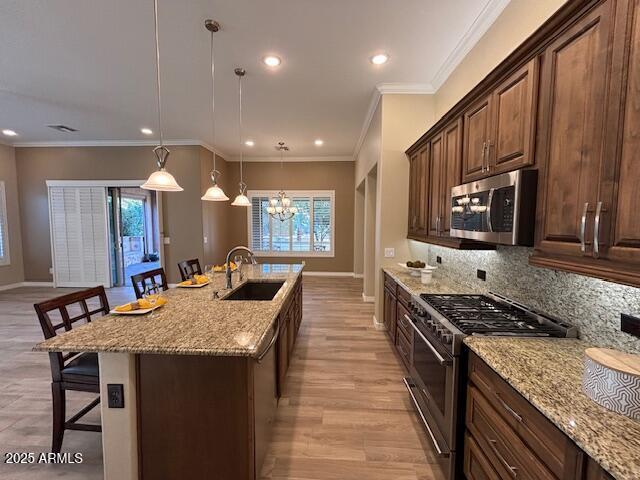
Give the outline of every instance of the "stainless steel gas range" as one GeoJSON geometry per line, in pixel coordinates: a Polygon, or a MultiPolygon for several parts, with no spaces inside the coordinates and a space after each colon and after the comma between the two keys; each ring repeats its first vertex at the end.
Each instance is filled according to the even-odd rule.
{"type": "Polygon", "coordinates": [[[519,336],[544,337],[577,337],[577,331],[575,327],[496,294],[490,293],[486,295],[464,294],[424,294],[414,298],[410,305],[410,315],[405,315],[405,319],[413,329],[413,347],[410,374],[404,381],[414,405],[437,455],[442,480],[462,479],[456,457],[457,443],[458,416],[464,403],[461,366],[462,340],[468,335],[519,336]]]}

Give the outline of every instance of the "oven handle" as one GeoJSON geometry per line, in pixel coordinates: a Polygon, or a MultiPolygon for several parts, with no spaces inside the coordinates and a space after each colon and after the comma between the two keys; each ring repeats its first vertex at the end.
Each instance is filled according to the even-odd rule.
{"type": "Polygon", "coordinates": [[[424,335],[417,327],[415,324],[407,314],[404,314],[404,318],[407,320],[414,330],[421,338],[431,350],[438,360],[441,366],[448,366],[452,364],[452,361],[443,357],[435,348],[433,345],[424,335]]]}
{"type": "Polygon", "coordinates": [[[420,407],[414,394],[408,382],[406,377],[404,377],[403,380],[406,388],[410,395],[416,409],[430,437],[435,449],[438,456],[441,457],[449,457],[448,453],[443,451],[436,439],[435,436],[422,412],[420,407]]]}

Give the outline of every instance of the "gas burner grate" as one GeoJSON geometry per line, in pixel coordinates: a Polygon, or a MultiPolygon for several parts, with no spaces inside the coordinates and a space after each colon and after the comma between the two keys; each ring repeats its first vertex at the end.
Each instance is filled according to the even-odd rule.
{"type": "Polygon", "coordinates": [[[552,323],[545,323],[530,313],[513,305],[504,303],[484,295],[448,295],[422,294],[421,298],[430,305],[465,334],[521,335],[526,336],[563,336],[556,325],[552,323]]]}

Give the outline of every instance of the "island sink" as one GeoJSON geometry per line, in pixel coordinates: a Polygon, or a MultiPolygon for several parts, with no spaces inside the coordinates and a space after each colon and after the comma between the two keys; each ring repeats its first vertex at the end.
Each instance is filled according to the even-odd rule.
{"type": "Polygon", "coordinates": [[[275,296],[283,285],[283,281],[258,282],[252,281],[248,281],[223,299],[224,300],[230,300],[271,301],[275,296]]]}

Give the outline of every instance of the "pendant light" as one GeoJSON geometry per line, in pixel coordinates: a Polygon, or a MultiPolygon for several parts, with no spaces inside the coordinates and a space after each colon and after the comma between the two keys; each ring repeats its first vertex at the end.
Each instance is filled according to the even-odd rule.
{"type": "MultiPolygon", "coordinates": [[[[292,218],[298,211],[297,207],[293,206],[291,200],[282,189],[276,196],[270,199],[267,209],[268,214],[273,218],[278,219],[283,222],[292,218]]],[[[289,151],[289,149],[284,142],[280,142],[275,148],[280,151],[281,157],[281,177],[284,178],[283,171],[283,156],[285,151],[289,151]]]]}
{"type": "Polygon", "coordinates": [[[240,174],[239,193],[235,198],[231,205],[247,207],[252,205],[246,195],[246,185],[243,180],[243,153],[242,130],[242,78],[246,73],[244,69],[240,68],[236,68],[234,71],[238,78],[238,85],[239,127],[240,155],[240,174]]]}
{"type": "MultiPolygon", "coordinates": [[[[205,21],[205,27],[211,34],[211,65],[212,107],[212,145],[215,145],[215,94],[214,43],[214,33],[220,29],[219,23],[213,20],[209,19],[205,21]]],[[[216,153],[213,151],[213,169],[210,173],[212,184],[201,198],[201,200],[208,201],[228,201],[229,199],[221,188],[217,183],[217,178],[221,176],[221,174],[216,168],[216,153]]]]}
{"type": "Polygon", "coordinates": [[[160,143],[153,151],[156,157],[158,170],[152,173],[147,180],[140,188],[149,190],[175,192],[173,191],[183,191],[183,188],[179,186],[175,179],[165,168],[170,152],[163,144],[163,133],[162,122],[161,99],[160,68],[159,39],[158,26],[158,9],[157,0],[154,0],[154,14],[156,62],[157,100],[158,122],[159,127],[160,143]]]}

